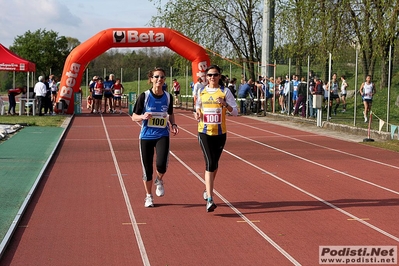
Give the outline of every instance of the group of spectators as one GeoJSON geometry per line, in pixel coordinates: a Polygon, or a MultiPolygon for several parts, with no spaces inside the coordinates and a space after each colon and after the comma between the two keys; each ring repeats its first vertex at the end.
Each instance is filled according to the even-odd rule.
{"type": "MultiPolygon", "coordinates": [[[[33,89],[33,94],[32,98],[35,98],[37,105],[37,109],[39,113],[39,116],[48,115],[55,115],[54,108],[55,103],[59,85],[54,75],[48,76],[39,76],[38,81],[35,85],[33,89]]],[[[27,86],[22,86],[24,87],[19,87],[8,90],[9,109],[8,110],[7,115],[16,115],[16,96],[21,95],[21,99],[27,99],[27,86]]],[[[32,110],[27,110],[30,112],[32,110]]]]}
{"type": "Polygon", "coordinates": [[[38,76],[38,82],[34,85],[34,93],[37,103],[37,108],[39,116],[48,115],[55,115],[54,108],[56,101],[56,97],[59,87],[59,83],[56,79],[54,75],[48,76],[38,76]]]}
{"type": "MultiPolygon", "coordinates": [[[[278,104],[275,110],[295,116],[301,114],[302,117],[306,117],[306,111],[308,111],[308,117],[316,119],[317,109],[313,107],[313,95],[321,95],[324,110],[328,110],[328,120],[333,115],[337,115],[338,109],[342,104],[341,112],[347,112],[347,105],[346,101],[348,84],[344,75],[340,76],[340,80],[335,72],[330,81],[324,82],[310,71],[307,81],[305,77],[299,78],[299,75],[294,75],[290,78],[287,74],[284,79],[280,76],[276,78],[259,76],[258,80],[254,81],[250,78],[247,82],[243,77],[237,90],[234,83],[227,82],[227,86],[232,90],[233,94],[240,104],[240,113],[243,115],[248,114],[248,111],[253,112],[267,111],[270,105],[271,111],[274,109],[274,103],[278,104]]],[[[366,123],[371,108],[372,96],[375,92],[375,87],[371,80],[371,76],[367,76],[366,80],[360,87],[359,92],[362,96],[365,110],[363,112],[366,123]]]]}
{"type": "Polygon", "coordinates": [[[124,88],[119,78],[115,78],[114,74],[111,74],[104,79],[101,77],[95,75],[89,83],[90,93],[87,99],[87,108],[91,109],[91,113],[99,113],[99,114],[108,112],[109,113],[117,113],[116,107],[119,107],[119,114],[122,114],[122,109],[121,100],[124,88]]]}

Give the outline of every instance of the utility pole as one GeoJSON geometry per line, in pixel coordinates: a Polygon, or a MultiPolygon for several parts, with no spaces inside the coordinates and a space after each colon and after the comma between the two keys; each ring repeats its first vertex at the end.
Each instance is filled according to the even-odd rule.
{"type": "Polygon", "coordinates": [[[268,65],[272,64],[271,63],[271,55],[274,48],[274,29],[273,22],[275,14],[275,0],[264,0],[263,22],[262,33],[262,72],[261,70],[262,75],[270,77],[273,73],[273,67],[268,65]]]}

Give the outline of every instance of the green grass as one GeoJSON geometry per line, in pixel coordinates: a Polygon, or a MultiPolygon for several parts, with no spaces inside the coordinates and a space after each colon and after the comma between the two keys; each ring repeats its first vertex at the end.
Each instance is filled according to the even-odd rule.
{"type": "Polygon", "coordinates": [[[391,140],[387,141],[369,142],[361,142],[365,145],[373,146],[374,147],[378,147],[383,149],[390,150],[395,152],[399,152],[399,140],[391,140]]]}
{"type": "Polygon", "coordinates": [[[31,116],[33,115],[27,116],[25,115],[21,116],[15,115],[17,116],[0,116],[0,124],[18,124],[32,126],[54,127],[58,127],[61,126],[67,116],[66,115],[46,116],[31,116]]]}

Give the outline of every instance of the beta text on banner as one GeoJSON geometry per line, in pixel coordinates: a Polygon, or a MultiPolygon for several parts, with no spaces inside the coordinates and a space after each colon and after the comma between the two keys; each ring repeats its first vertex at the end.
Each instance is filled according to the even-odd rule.
{"type": "Polygon", "coordinates": [[[353,265],[357,264],[364,265],[397,265],[397,246],[319,246],[319,264],[344,264],[353,265]]]}

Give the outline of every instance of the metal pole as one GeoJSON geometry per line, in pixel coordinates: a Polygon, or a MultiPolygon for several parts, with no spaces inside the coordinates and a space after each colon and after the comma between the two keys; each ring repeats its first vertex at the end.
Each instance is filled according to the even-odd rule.
{"type": "Polygon", "coordinates": [[[140,66],[138,69],[138,91],[137,95],[141,94],[140,93],[140,66]]]}
{"type": "Polygon", "coordinates": [[[186,104],[186,109],[188,109],[188,96],[189,98],[188,94],[189,96],[188,91],[189,84],[188,79],[188,66],[186,66],[186,93],[185,100],[186,102],[185,106],[186,104]]]}
{"type": "Polygon", "coordinates": [[[276,59],[274,62],[274,71],[273,75],[274,81],[274,89],[273,94],[274,92],[273,101],[274,99],[273,106],[273,113],[275,113],[276,97],[276,88],[277,90],[276,83],[276,59]]]}
{"type": "Polygon", "coordinates": [[[89,79],[89,70],[87,67],[86,72],[86,87],[85,85],[86,89],[86,98],[88,94],[89,79]]]}
{"type": "Polygon", "coordinates": [[[354,96],[354,126],[356,126],[356,122],[357,104],[357,92],[358,70],[358,50],[356,47],[356,55],[355,72],[355,79],[354,96]]]}
{"type": "Polygon", "coordinates": [[[287,103],[288,107],[287,105],[287,114],[290,115],[291,109],[290,111],[291,107],[291,71],[290,73],[291,65],[291,58],[289,58],[289,64],[288,75],[288,79],[290,83],[288,86],[289,87],[288,92],[287,98],[288,98],[287,103]]]}
{"type": "Polygon", "coordinates": [[[309,105],[309,85],[310,79],[309,81],[310,76],[309,78],[310,68],[310,57],[308,54],[307,74],[308,78],[306,79],[307,83],[307,92],[306,96],[307,94],[306,101],[306,118],[310,117],[309,116],[309,108],[314,108],[310,106],[309,105]]]}
{"type": "Polygon", "coordinates": [[[173,75],[173,68],[171,65],[170,70],[170,82],[169,86],[170,84],[169,91],[172,91],[173,86],[172,88],[173,83],[172,85],[173,75]]]}
{"type": "Polygon", "coordinates": [[[123,68],[121,68],[120,73],[121,71],[120,77],[120,81],[123,85],[123,68]]]}
{"type": "Polygon", "coordinates": [[[328,80],[327,85],[328,83],[328,94],[327,111],[327,122],[330,118],[331,120],[330,113],[330,103],[331,87],[331,75],[332,77],[331,72],[332,72],[331,65],[331,59],[332,55],[333,54],[329,53],[329,67],[328,80]]]}
{"type": "Polygon", "coordinates": [[[391,78],[391,61],[392,45],[390,45],[389,54],[389,65],[388,82],[387,99],[387,116],[386,131],[390,130],[389,129],[389,125],[390,109],[390,96],[391,78]]]}

